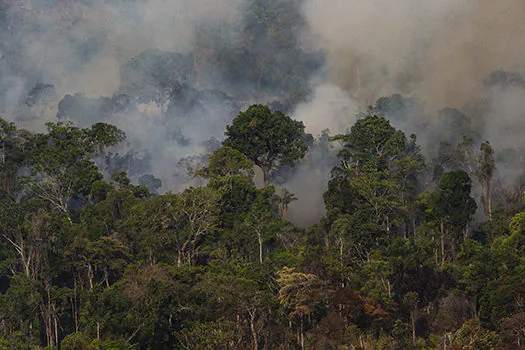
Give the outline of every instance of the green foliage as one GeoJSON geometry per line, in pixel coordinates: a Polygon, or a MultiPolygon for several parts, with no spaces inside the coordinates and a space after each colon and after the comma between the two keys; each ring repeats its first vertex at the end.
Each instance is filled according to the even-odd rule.
{"type": "MultiPolygon", "coordinates": [[[[334,168],[324,197],[327,211],[319,223],[304,229],[285,219],[288,204],[306,205],[287,189],[268,186],[258,189],[254,183],[254,164],[267,174],[284,165],[293,165],[305,155],[311,140],[303,124],[259,104],[240,114],[227,129],[224,146],[216,150],[197,173],[207,184],[174,193],[155,193],[163,184],[152,175],[139,176],[139,186],[132,185],[127,173],[118,169],[104,178],[94,162],[105,148],[124,140],[124,133],[111,125],[97,124],[85,129],[66,123],[48,124],[48,132],[34,135],[0,119],[0,332],[0,349],[58,348],[70,349],[277,348],[371,348],[434,349],[444,346],[465,349],[511,348],[524,341],[525,309],[525,214],[520,211],[521,191],[506,199],[504,187],[491,192],[490,186],[500,186],[491,145],[482,142],[479,155],[474,152],[475,139],[468,137],[441,144],[434,174],[426,167],[414,134],[408,138],[385,119],[370,112],[361,116],[347,134],[332,138],[342,142],[339,165],[334,168]],[[486,205],[487,224],[474,217],[477,205],[470,193],[480,193],[470,179],[475,175],[482,186],[485,200],[495,198],[493,216],[486,205]],[[434,176],[435,183],[422,185],[434,176]]],[[[251,25],[269,31],[265,35],[286,40],[278,0],[270,3],[252,2],[251,25]]],[[[378,101],[376,111],[406,121],[396,110],[409,113],[411,101],[395,96],[378,101]]],[[[179,66],[159,53],[160,68],[136,63],[160,81],[151,98],[164,102],[163,95],[169,88],[156,73],[179,66]]],[[[442,118],[456,116],[461,127],[467,122],[453,111],[442,112],[442,118]]],[[[320,142],[329,142],[325,131],[320,142]]],[[[134,81],[127,87],[141,89],[134,81]]]]}
{"type": "Polygon", "coordinates": [[[91,340],[85,334],[76,332],[78,333],[72,333],[66,336],[62,341],[60,345],[61,349],[68,350],[91,350],[94,348],[90,344],[91,340]]]}
{"type": "Polygon", "coordinates": [[[192,264],[198,246],[206,236],[213,233],[217,224],[217,203],[219,199],[219,195],[213,188],[191,188],[179,194],[167,194],[155,197],[140,203],[132,209],[128,220],[123,223],[124,227],[128,232],[128,237],[140,248],[142,253],[146,253],[150,262],[154,262],[160,253],[175,253],[179,265],[185,262],[192,264]]]}
{"type": "Polygon", "coordinates": [[[452,344],[452,348],[458,348],[468,350],[488,350],[496,348],[499,338],[496,333],[483,328],[478,320],[469,320],[463,324],[463,326],[458,331],[455,336],[452,344]]]}
{"type": "Polygon", "coordinates": [[[512,217],[509,227],[511,234],[523,234],[525,231],[525,213],[519,213],[512,217]]]}
{"type": "Polygon", "coordinates": [[[244,112],[240,113],[227,128],[224,145],[234,148],[242,153],[263,171],[266,186],[269,174],[276,167],[285,165],[294,166],[295,161],[304,157],[309,145],[313,140],[311,135],[305,134],[303,123],[294,120],[279,111],[272,112],[269,107],[261,105],[253,105],[244,112]]]}
{"type": "MultiPolygon", "coordinates": [[[[472,185],[469,175],[464,170],[455,170],[444,174],[440,182],[438,195],[436,203],[436,213],[453,229],[458,230],[462,230],[470,220],[476,211],[477,206],[475,200],[470,196],[472,185]]],[[[461,232],[456,232],[457,234],[461,232]]]]}
{"type": "Polygon", "coordinates": [[[197,175],[201,176],[207,179],[214,179],[236,177],[244,177],[251,181],[254,175],[253,167],[254,163],[249,160],[239,151],[227,146],[223,146],[213,153],[208,160],[208,166],[198,171],[197,175]]]}
{"type": "MultiPolygon", "coordinates": [[[[370,234],[364,234],[360,238],[365,236],[374,237],[376,241],[384,238],[384,233],[389,233],[400,229],[402,222],[410,218],[405,214],[415,197],[418,182],[417,177],[424,164],[414,136],[408,140],[402,132],[393,128],[387,120],[372,114],[368,114],[355,123],[348,134],[335,136],[333,140],[342,141],[343,147],[338,156],[341,160],[341,165],[333,169],[332,174],[325,197],[329,218],[334,220],[339,214],[350,214],[353,218],[354,224],[359,223],[359,230],[371,230],[370,234]],[[363,218],[373,216],[375,220],[366,220],[363,218]]],[[[372,245],[368,244],[366,250],[372,249],[372,245]]]]}

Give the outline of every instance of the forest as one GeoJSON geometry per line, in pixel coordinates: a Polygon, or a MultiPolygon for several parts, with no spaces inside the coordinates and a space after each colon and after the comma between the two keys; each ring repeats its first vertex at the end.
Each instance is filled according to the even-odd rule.
{"type": "Polygon", "coordinates": [[[291,349],[437,349],[461,350],[525,348],[525,152],[523,101],[525,97],[525,70],[521,45],[491,48],[493,36],[508,44],[525,32],[525,24],[513,20],[525,12],[525,5],[517,0],[505,0],[492,5],[446,1],[412,7],[410,0],[397,0],[397,5],[361,5],[355,0],[334,0],[323,8],[318,0],[225,0],[221,1],[159,0],[0,0],[0,350],[291,349]],[[490,34],[484,29],[488,10],[504,16],[490,21],[490,34]],[[369,28],[366,21],[382,17],[384,23],[369,28]],[[442,53],[443,36],[454,60],[442,53]]]}

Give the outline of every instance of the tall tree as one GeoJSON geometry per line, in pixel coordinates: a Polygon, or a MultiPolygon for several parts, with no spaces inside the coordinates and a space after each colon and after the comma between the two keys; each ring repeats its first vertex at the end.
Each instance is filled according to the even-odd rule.
{"type": "MultiPolygon", "coordinates": [[[[355,208],[368,208],[376,218],[376,224],[382,226],[388,233],[399,215],[399,208],[405,206],[414,199],[417,188],[417,176],[423,166],[423,158],[418,147],[414,136],[408,140],[404,133],[391,126],[388,120],[375,115],[370,112],[365,117],[357,120],[348,134],[334,136],[333,140],[343,142],[343,148],[338,155],[341,160],[341,165],[333,170],[328,192],[325,196],[325,200],[338,198],[332,191],[342,191],[343,187],[347,187],[349,193],[353,192],[351,203],[355,208]]],[[[327,203],[329,209],[333,204],[327,203]]],[[[349,200],[344,198],[343,203],[349,200]]]]}
{"type": "Polygon", "coordinates": [[[102,152],[105,147],[117,144],[125,139],[125,134],[114,126],[102,123],[94,124],[89,130],[76,127],[70,123],[48,123],[48,134],[36,135],[34,148],[31,157],[32,169],[31,167],[30,190],[38,197],[48,202],[56,209],[68,215],[70,200],[77,195],[89,195],[91,188],[91,184],[102,177],[91,158],[95,154],[102,152]]]}
{"type": "Polygon", "coordinates": [[[285,267],[277,273],[279,276],[277,280],[279,284],[279,300],[289,312],[289,316],[291,320],[298,319],[298,337],[297,342],[301,349],[305,349],[304,329],[304,316],[308,316],[313,313],[316,305],[321,302],[322,287],[325,281],[320,280],[316,275],[296,272],[294,268],[285,267]]]}
{"type": "Polygon", "coordinates": [[[471,194],[472,182],[468,174],[462,170],[454,170],[444,174],[440,181],[439,188],[436,199],[436,210],[441,220],[440,225],[442,240],[442,267],[445,261],[444,240],[450,231],[454,232],[454,237],[450,237],[453,245],[452,250],[454,255],[454,244],[462,233],[465,240],[467,237],[467,226],[477,208],[476,201],[469,195],[471,194]]]}
{"type": "Polygon", "coordinates": [[[485,213],[491,222],[492,220],[492,207],[491,202],[492,190],[492,186],[491,184],[495,169],[496,169],[494,157],[494,151],[487,140],[480,145],[479,166],[476,172],[476,175],[483,189],[482,201],[485,213]]]}
{"type": "Polygon", "coordinates": [[[281,194],[279,195],[274,195],[274,200],[277,204],[278,208],[278,213],[280,217],[284,220],[287,220],[288,205],[292,202],[297,200],[294,193],[290,192],[286,188],[282,188],[281,190],[281,194]]]}
{"type": "Polygon", "coordinates": [[[11,193],[14,186],[17,170],[24,164],[24,144],[27,144],[32,135],[17,129],[16,125],[14,123],[10,123],[0,118],[0,173],[2,185],[2,189],[8,193],[11,193]]]}
{"type": "Polygon", "coordinates": [[[279,111],[272,112],[269,107],[262,105],[253,105],[244,112],[240,113],[227,128],[226,134],[227,137],[223,144],[238,150],[262,170],[264,178],[264,185],[267,186],[270,172],[277,167],[284,165],[294,166],[295,161],[304,157],[309,146],[313,140],[312,135],[304,133],[304,123],[293,120],[279,111]]]}
{"type": "Polygon", "coordinates": [[[207,234],[211,233],[217,225],[217,202],[219,198],[218,193],[212,188],[206,187],[202,188],[190,188],[179,194],[173,194],[169,193],[143,202],[134,207],[128,220],[124,225],[133,235],[132,239],[140,246],[146,249],[150,264],[155,264],[157,256],[161,251],[175,247],[177,256],[177,265],[181,266],[184,262],[191,264],[197,251],[200,240],[207,234]]]}

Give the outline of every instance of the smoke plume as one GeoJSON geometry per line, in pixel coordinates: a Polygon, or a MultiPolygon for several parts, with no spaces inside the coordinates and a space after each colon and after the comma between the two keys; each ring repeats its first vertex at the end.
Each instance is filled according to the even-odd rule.
{"type": "Polygon", "coordinates": [[[366,104],[371,104],[377,97],[396,93],[411,94],[415,93],[426,102],[432,113],[445,106],[460,108],[470,99],[478,95],[488,74],[498,68],[509,70],[522,70],[524,65],[525,43],[522,39],[525,33],[525,3],[519,0],[488,1],[458,0],[430,1],[404,0],[395,1],[381,0],[368,1],[346,0],[306,0],[303,9],[310,28],[303,39],[312,47],[321,49],[326,53],[328,78],[346,89],[366,104]]]}

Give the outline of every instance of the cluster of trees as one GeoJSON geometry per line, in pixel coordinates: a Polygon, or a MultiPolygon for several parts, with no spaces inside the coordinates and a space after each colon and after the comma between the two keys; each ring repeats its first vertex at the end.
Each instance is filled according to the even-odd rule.
{"type": "Polygon", "coordinates": [[[296,199],[292,193],[272,187],[270,175],[285,166],[294,166],[317,140],[304,132],[304,124],[266,106],[255,105],[240,113],[227,128],[225,140],[197,173],[206,183],[179,193],[156,194],[157,180],[152,175],[143,177],[139,186],[131,184],[124,171],[103,175],[92,160],[126,138],[121,130],[102,122],[85,129],[66,123],[49,123],[47,133],[33,134],[1,120],[0,134],[0,349],[58,348],[63,349],[263,349],[275,348],[326,349],[466,349],[519,348],[525,340],[525,285],[522,279],[525,232],[525,206],[521,197],[495,200],[495,155],[490,143],[483,141],[475,151],[474,141],[467,137],[457,144],[441,143],[438,158],[426,163],[414,135],[408,137],[373,110],[361,115],[348,132],[330,139],[340,147],[324,199],[327,211],[319,223],[303,229],[286,220],[287,207],[296,199]],[[478,206],[471,189],[480,187],[484,217],[479,224],[472,220],[478,206]],[[256,166],[264,173],[264,186],[257,188],[254,180],[256,166]]]}

